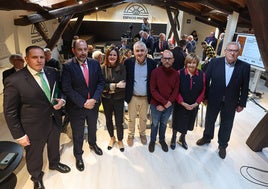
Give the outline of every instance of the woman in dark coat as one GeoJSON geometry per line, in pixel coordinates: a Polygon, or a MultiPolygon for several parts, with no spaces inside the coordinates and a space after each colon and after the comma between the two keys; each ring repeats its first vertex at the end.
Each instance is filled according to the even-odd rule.
{"type": "Polygon", "coordinates": [[[116,141],[114,134],[113,115],[115,116],[115,124],[117,133],[118,141],[118,145],[121,152],[125,151],[124,150],[123,139],[123,125],[124,109],[125,87],[126,71],[124,65],[120,64],[119,57],[119,53],[117,47],[111,47],[106,51],[104,64],[102,66],[102,72],[105,79],[105,83],[104,90],[102,96],[102,102],[105,116],[106,120],[106,126],[108,131],[111,138],[108,146],[108,150],[112,149],[116,141]]]}
{"type": "Polygon", "coordinates": [[[185,59],[185,68],[178,71],[180,79],[179,86],[179,93],[176,100],[174,104],[172,125],[173,131],[170,147],[174,150],[176,146],[176,135],[179,131],[181,135],[178,142],[183,148],[188,149],[188,146],[185,139],[185,134],[186,136],[188,130],[193,130],[195,121],[197,114],[199,105],[202,101],[204,97],[205,89],[205,73],[197,68],[199,62],[199,58],[194,54],[188,54],[185,59]]]}

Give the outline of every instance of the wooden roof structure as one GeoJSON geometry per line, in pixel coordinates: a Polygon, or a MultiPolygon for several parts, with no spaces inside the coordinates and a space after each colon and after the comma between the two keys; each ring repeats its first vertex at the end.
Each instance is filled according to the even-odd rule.
{"type": "MultiPolygon", "coordinates": [[[[120,4],[134,2],[148,4],[161,7],[167,10],[167,12],[174,34],[176,34],[175,27],[176,20],[174,20],[172,15],[178,15],[178,11],[181,10],[195,16],[195,19],[206,24],[218,27],[222,32],[225,28],[227,23],[228,16],[234,12],[239,13],[239,18],[237,26],[242,27],[253,28],[259,45],[263,61],[266,65],[266,70],[268,70],[268,54],[263,52],[268,52],[268,37],[266,34],[265,25],[267,29],[268,11],[264,10],[268,5],[268,0],[124,0],[66,0],[59,3],[52,4],[51,6],[42,6],[32,3],[28,0],[11,0],[13,1],[0,0],[0,10],[8,11],[17,10],[24,10],[29,11],[29,15],[23,15],[19,18],[14,19],[14,24],[20,26],[34,24],[40,34],[47,43],[47,46],[53,49],[72,18],[78,18],[76,22],[76,28],[79,28],[85,15],[109,8],[120,4]],[[57,19],[61,22],[50,40],[42,28],[41,22],[52,19],[57,19]],[[79,5],[78,1],[82,1],[84,3],[79,5]],[[99,10],[95,10],[97,6],[99,10]]],[[[78,31],[74,31],[75,34],[78,31]]]]}

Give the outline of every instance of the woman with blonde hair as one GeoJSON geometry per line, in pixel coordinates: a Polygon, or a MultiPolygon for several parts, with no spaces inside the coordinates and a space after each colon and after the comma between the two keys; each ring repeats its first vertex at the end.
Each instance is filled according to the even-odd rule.
{"type": "Polygon", "coordinates": [[[199,104],[203,101],[206,85],[206,81],[205,73],[197,68],[199,63],[199,58],[195,54],[191,53],[186,56],[185,61],[185,67],[178,71],[180,80],[179,85],[179,92],[176,100],[174,104],[172,125],[173,131],[170,147],[174,150],[176,146],[176,136],[177,132],[181,133],[178,143],[185,149],[187,150],[188,148],[185,138],[188,130],[193,130],[195,121],[197,115],[198,109],[199,104]]]}

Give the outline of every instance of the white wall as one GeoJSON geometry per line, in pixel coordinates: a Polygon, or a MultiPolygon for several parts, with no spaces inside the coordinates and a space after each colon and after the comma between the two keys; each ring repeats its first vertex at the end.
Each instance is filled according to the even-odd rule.
{"type": "MultiPolygon", "coordinates": [[[[21,11],[0,11],[0,16],[2,19],[0,23],[0,67],[11,67],[10,63],[9,65],[8,57],[12,54],[16,53],[25,56],[25,48],[30,45],[38,45],[44,47],[46,44],[38,33],[33,34],[32,31],[33,25],[23,26],[15,26],[14,23],[14,19],[19,17],[19,15],[24,15],[29,14],[29,12],[21,11]]],[[[57,20],[51,20],[45,22],[45,28],[46,26],[48,33],[48,35],[50,38],[57,27],[56,25],[58,25],[57,20]]]]}

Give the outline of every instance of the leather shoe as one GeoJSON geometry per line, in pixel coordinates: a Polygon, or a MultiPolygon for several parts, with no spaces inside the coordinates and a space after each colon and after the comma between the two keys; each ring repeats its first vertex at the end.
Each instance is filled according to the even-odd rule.
{"type": "Polygon", "coordinates": [[[152,140],[149,144],[148,148],[149,152],[152,152],[150,153],[154,152],[155,148],[155,142],[152,142],[152,140]]]}
{"type": "Polygon", "coordinates": [[[212,141],[210,139],[206,139],[203,137],[197,141],[196,144],[200,146],[206,144],[210,143],[212,141]]]}
{"type": "Polygon", "coordinates": [[[33,181],[34,183],[34,189],[45,189],[44,184],[43,186],[43,181],[41,180],[39,181],[33,181]]]}
{"type": "Polygon", "coordinates": [[[83,171],[84,169],[84,165],[83,160],[76,160],[76,167],[79,171],[83,171]]]}
{"type": "Polygon", "coordinates": [[[175,150],[176,146],[176,136],[173,135],[171,139],[170,148],[173,150],[175,150]]]}
{"type": "Polygon", "coordinates": [[[164,152],[168,152],[168,146],[165,141],[160,141],[160,146],[161,144],[162,149],[164,152]]]}
{"type": "Polygon", "coordinates": [[[97,144],[93,144],[95,145],[90,145],[90,149],[94,151],[97,155],[103,155],[103,153],[101,149],[101,148],[98,147],[97,144]]]}
{"type": "Polygon", "coordinates": [[[219,147],[219,153],[218,153],[220,158],[225,159],[226,155],[226,148],[222,147],[219,147]]]}
{"type": "Polygon", "coordinates": [[[52,170],[56,170],[62,173],[66,173],[70,172],[71,169],[69,169],[71,168],[66,165],[61,163],[58,163],[55,167],[51,167],[48,169],[52,170]]]}
{"type": "Polygon", "coordinates": [[[182,135],[179,139],[178,143],[186,150],[188,149],[188,146],[185,140],[185,134],[183,137],[182,135]]]}

